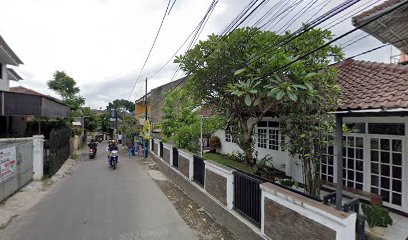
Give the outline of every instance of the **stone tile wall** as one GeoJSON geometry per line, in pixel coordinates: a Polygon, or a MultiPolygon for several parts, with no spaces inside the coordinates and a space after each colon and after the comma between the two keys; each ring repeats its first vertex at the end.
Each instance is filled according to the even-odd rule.
{"type": "Polygon", "coordinates": [[[170,150],[164,147],[163,148],[163,159],[166,163],[170,164],[170,150]]]}
{"type": "Polygon", "coordinates": [[[226,206],[227,206],[227,180],[224,176],[219,175],[208,169],[206,169],[205,182],[205,190],[222,203],[226,206]]]}
{"type": "Polygon", "coordinates": [[[298,213],[290,209],[283,206],[282,205],[267,198],[265,198],[264,206],[265,216],[265,222],[264,231],[267,236],[273,239],[290,239],[317,240],[336,239],[336,232],[333,230],[298,213]]]}
{"type": "Polygon", "coordinates": [[[188,178],[189,178],[189,160],[179,154],[178,161],[178,168],[181,173],[188,178]]]}

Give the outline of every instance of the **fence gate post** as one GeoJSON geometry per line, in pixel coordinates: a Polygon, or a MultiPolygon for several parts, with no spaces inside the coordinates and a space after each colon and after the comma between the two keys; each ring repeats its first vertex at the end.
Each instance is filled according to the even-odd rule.
{"type": "Polygon", "coordinates": [[[44,159],[44,152],[43,148],[44,136],[42,135],[34,135],[33,138],[33,173],[34,171],[33,179],[36,180],[41,180],[45,174],[43,173],[44,169],[43,165],[44,159]]]}

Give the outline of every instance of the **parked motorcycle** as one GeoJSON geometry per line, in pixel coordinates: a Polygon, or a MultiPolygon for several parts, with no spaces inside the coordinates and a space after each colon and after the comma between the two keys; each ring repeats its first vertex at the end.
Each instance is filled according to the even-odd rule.
{"type": "Polygon", "coordinates": [[[116,150],[112,150],[114,151],[111,151],[109,163],[113,169],[116,169],[116,166],[118,162],[118,151],[116,150]]]}

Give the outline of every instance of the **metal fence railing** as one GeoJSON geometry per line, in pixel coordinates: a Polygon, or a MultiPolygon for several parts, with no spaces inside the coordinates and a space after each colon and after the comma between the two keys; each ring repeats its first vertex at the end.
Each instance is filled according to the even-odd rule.
{"type": "Polygon", "coordinates": [[[50,139],[44,142],[44,175],[49,177],[55,174],[63,164],[68,158],[70,153],[70,149],[69,145],[70,139],[70,133],[69,128],[66,128],[55,131],[50,132],[50,139]]]}
{"type": "Polygon", "coordinates": [[[172,150],[173,154],[173,166],[178,169],[178,152],[177,148],[173,147],[173,152],[172,150]]]}
{"type": "Polygon", "coordinates": [[[193,157],[193,180],[199,184],[199,185],[204,186],[205,165],[204,160],[204,159],[195,155],[193,157]]]}
{"type": "Polygon", "coordinates": [[[249,219],[253,221],[256,225],[260,226],[261,222],[261,190],[259,185],[264,182],[260,179],[243,173],[239,171],[234,171],[234,209],[245,216],[249,219]]]}

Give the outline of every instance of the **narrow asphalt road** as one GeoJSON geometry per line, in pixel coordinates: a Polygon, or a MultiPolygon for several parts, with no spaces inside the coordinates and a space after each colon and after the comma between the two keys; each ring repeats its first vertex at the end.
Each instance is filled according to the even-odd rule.
{"type": "Polygon", "coordinates": [[[0,238],[6,240],[77,240],[81,239],[92,240],[128,240],[151,239],[196,239],[192,231],[180,217],[175,209],[149,176],[135,160],[128,157],[123,150],[120,154],[118,168],[114,170],[108,167],[105,149],[107,143],[100,143],[98,147],[98,154],[96,159],[89,159],[85,153],[80,156],[81,160],[74,170],[72,175],[67,177],[52,187],[42,201],[21,216],[15,219],[15,222],[7,227],[0,238]]]}

